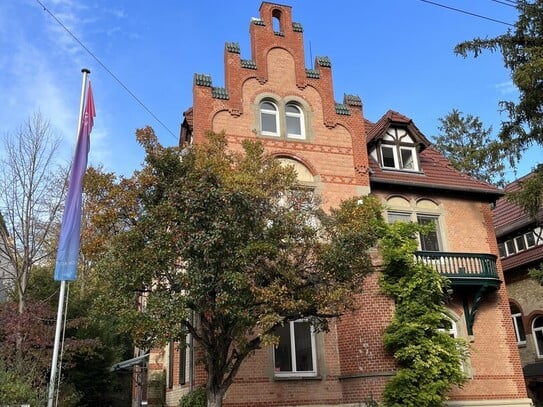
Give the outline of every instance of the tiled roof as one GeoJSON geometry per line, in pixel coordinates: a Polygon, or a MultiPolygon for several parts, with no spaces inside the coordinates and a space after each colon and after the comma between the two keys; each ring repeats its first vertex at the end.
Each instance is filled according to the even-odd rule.
{"type": "Polygon", "coordinates": [[[349,109],[346,105],[338,103],[336,103],[335,106],[336,113],[340,115],[349,115],[351,114],[349,109]]]}
{"type": "Polygon", "coordinates": [[[227,89],[220,87],[213,87],[212,90],[212,96],[217,99],[229,100],[229,95],[227,89]]]}
{"type": "Polygon", "coordinates": [[[252,60],[249,60],[243,59],[240,61],[242,68],[257,70],[256,62],[252,60]]]}
{"type": "Polygon", "coordinates": [[[192,129],[193,125],[193,109],[191,106],[190,108],[186,110],[183,114],[183,115],[188,126],[192,129]]]}
{"type": "Polygon", "coordinates": [[[332,65],[330,59],[326,56],[318,57],[320,56],[316,57],[318,65],[323,67],[327,67],[331,68],[332,65]]]}
{"type": "MultiPolygon", "coordinates": [[[[534,221],[525,210],[505,197],[498,200],[495,208],[493,211],[494,224],[497,237],[500,237],[522,228],[534,222],[534,221]]],[[[507,185],[505,188],[506,193],[520,191],[522,181],[532,176],[532,172],[507,185]]],[[[540,220],[543,216],[543,212],[541,209],[538,216],[540,220]]]]}
{"type": "Polygon", "coordinates": [[[491,202],[503,195],[503,191],[492,185],[475,179],[456,170],[444,156],[432,147],[430,143],[409,118],[397,112],[389,111],[375,124],[367,120],[365,122],[367,141],[368,145],[373,144],[391,124],[402,124],[406,125],[411,134],[420,140],[420,143],[427,147],[418,153],[421,172],[382,169],[373,157],[369,156],[370,181],[373,185],[386,186],[399,186],[479,194],[484,196],[487,201],[491,202]]]}
{"type": "Polygon", "coordinates": [[[415,137],[419,143],[420,143],[425,147],[431,144],[429,140],[427,139],[410,118],[390,109],[374,124],[366,120],[366,137],[368,144],[370,144],[382,136],[387,128],[393,124],[406,126],[411,135],[415,137]]]}
{"type": "Polygon", "coordinates": [[[301,23],[295,22],[293,22],[292,25],[293,31],[296,32],[303,32],[303,28],[301,23]]]}
{"type": "Polygon", "coordinates": [[[320,78],[320,74],[318,70],[312,69],[306,69],[306,77],[315,79],[319,79],[320,78]]]}
{"type": "Polygon", "coordinates": [[[225,45],[226,49],[228,52],[240,54],[240,48],[239,43],[235,42],[227,42],[225,45]]]}
{"type": "Polygon", "coordinates": [[[210,75],[202,74],[195,74],[194,79],[196,85],[201,86],[211,87],[212,83],[212,80],[210,75]]]}
{"type": "Polygon", "coordinates": [[[348,94],[344,94],[344,103],[348,105],[355,106],[362,106],[362,102],[360,96],[356,95],[348,94]]]}

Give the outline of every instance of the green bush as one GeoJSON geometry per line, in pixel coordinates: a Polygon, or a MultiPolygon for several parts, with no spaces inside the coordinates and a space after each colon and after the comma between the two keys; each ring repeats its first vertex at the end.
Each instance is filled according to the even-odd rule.
{"type": "Polygon", "coordinates": [[[207,407],[207,402],[206,391],[204,387],[200,387],[192,391],[183,397],[180,402],[180,407],[207,407]]]}

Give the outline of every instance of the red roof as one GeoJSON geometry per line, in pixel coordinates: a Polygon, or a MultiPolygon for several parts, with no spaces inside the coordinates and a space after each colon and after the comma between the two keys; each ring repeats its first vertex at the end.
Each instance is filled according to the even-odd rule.
{"type": "Polygon", "coordinates": [[[493,185],[475,179],[455,169],[443,155],[437,151],[409,118],[399,113],[390,110],[374,124],[366,120],[366,132],[368,146],[378,140],[390,125],[404,125],[412,136],[421,144],[419,155],[420,172],[415,172],[396,170],[382,169],[373,157],[369,156],[369,164],[371,171],[370,180],[371,184],[387,185],[391,186],[396,185],[481,194],[485,196],[487,201],[491,202],[503,195],[503,191],[493,185]]]}
{"type": "MultiPolygon", "coordinates": [[[[493,215],[496,234],[499,237],[515,231],[535,222],[535,220],[521,207],[505,197],[498,200],[495,208],[493,211],[493,215]]],[[[534,174],[530,173],[507,185],[505,188],[506,193],[515,192],[520,190],[522,182],[534,174]]],[[[543,210],[540,209],[538,216],[540,220],[543,214],[543,210]]]]}

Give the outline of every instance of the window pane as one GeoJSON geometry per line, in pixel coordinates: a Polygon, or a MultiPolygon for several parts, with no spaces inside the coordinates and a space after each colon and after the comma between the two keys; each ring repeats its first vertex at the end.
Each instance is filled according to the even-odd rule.
{"type": "Polygon", "coordinates": [[[261,110],[277,111],[276,110],[276,108],[272,103],[268,102],[265,102],[261,103],[261,110]]]}
{"type": "Polygon", "coordinates": [[[528,232],[530,233],[526,233],[525,235],[527,246],[527,247],[531,247],[535,246],[535,240],[534,233],[532,232],[528,232]]]}
{"type": "Polygon", "coordinates": [[[263,112],[261,114],[261,129],[263,132],[276,133],[277,133],[277,130],[276,115],[263,112]]]}
{"type": "Polygon", "coordinates": [[[401,155],[402,167],[404,169],[415,169],[414,162],[414,157],[413,150],[411,149],[401,148],[400,151],[401,155]]]}
{"type": "Polygon", "coordinates": [[[300,136],[302,135],[301,122],[300,117],[290,116],[286,116],[287,134],[290,136],[294,135],[296,136],[300,136]]]}
{"type": "Polygon", "coordinates": [[[285,326],[278,328],[276,332],[279,337],[279,343],[275,349],[275,371],[292,372],[291,340],[290,335],[290,325],[285,325],[285,326]]]}
{"type": "Polygon", "coordinates": [[[520,314],[514,314],[513,317],[515,330],[515,334],[517,339],[517,342],[524,342],[526,341],[526,337],[523,323],[522,322],[522,315],[520,314]]]}
{"type": "Polygon", "coordinates": [[[506,250],[507,248],[507,253],[508,255],[512,255],[512,254],[516,253],[515,245],[513,240],[509,240],[505,242],[506,250]]]}
{"type": "Polygon", "coordinates": [[[520,237],[516,237],[515,240],[516,246],[518,251],[522,251],[526,249],[525,241],[523,236],[518,236],[520,237]]]}
{"type": "Polygon", "coordinates": [[[383,163],[382,162],[383,167],[395,168],[396,166],[394,156],[394,151],[393,147],[385,146],[381,146],[381,151],[383,163]]]}
{"type": "Polygon", "coordinates": [[[313,371],[312,341],[311,340],[311,330],[310,323],[306,322],[294,322],[296,358],[296,371],[300,372],[305,371],[313,371]]]}
{"type": "Polygon", "coordinates": [[[539,328],[543,327],[543,317],[538,317],[534,320],[533,325],[534,328],[539,328]]]}
{"type": "Polygon", "coordinates": [[[501,258],[507,257],[506,256],[506,252],[504,243],[500,243],[498,244],[499,254],[501,258]]]}
{"type": "Polygon", "coordinates": [[[289,103],[286,107],[286,113],[290,113],[299,115],[301,114],[300,110],[297,106],[290,104],[289,103]]]}
{"type": "Polygon", "coordinates": [[[392,224],[396,222],[402,222],[407,223],[411,222],[411,217],[409,213],[393,212],[388,212],[387,214],[388,224],[392,224]]]}
{"type": "Polygon", "coordinates": [[[536,345],[538,357],[542,357],[543,355],[543,332],[540,330],[538,330],[534,332],[536,341],[536,345]]]}
{"type": "Polygon", "coordinates": [[[440,247],[438,233],[438,223],[436,218],[431,216],[418,215],[417,218],[418,224],[425,225],[433,223],[435,226],[434,230],[420,236],[421,245],[421,249],[427,251],[440,251],[440,247]]]}

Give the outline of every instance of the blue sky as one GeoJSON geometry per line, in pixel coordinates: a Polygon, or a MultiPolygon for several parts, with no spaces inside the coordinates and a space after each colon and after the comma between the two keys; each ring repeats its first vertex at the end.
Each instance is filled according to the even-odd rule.
{"type": "MultiPolygon", "coordinates": [[[[135,129],[151,124],[163,145],[176,145],[183,111],[192,105],[192,83],[194,73],[211,74],[214,86],[224,86],[223,51],[225,42],[239,42],[243,59],[250,59],[249,24],[252,16],[258,16],[260,0],[206,1],[182,1],[38,0],[8,0],[0,3],[0,88],[3,102],[0,111],[0,133],[14,132],[30,115],[39,110],[50,121],[55,131],[64,141],[60,158],[69,162],[75,142],[82,67],[90,68],[97,113],[91,143],[90,162],[120,174],[129,175],[143,162],[143,153],[134,136],[135,129]],[[42,8],[40,2],[65,24],[103,64],[166,125],[161,125],[42,8]]],[[[366,117],[374,122],[390,108],[412,118],[425,135],[430,138],[438,133],[438,119],[454,108],[480,117],[484,124],[498,130],[501,119],[498,110],[498,101],[515,99],[515,91],[499,55],[486,54],[476,59],[454,56],[453,47],[459,42],[477,37],[493,37],[505,32],[509,26],[445,9],[419,0],[346,0],[339,2],[293,0],[279,2],[293,7],[293,20],[303,25],[307,67],[317,55],[331,58],[336,101],[342,101],[344,92],[362,97],[366,117]]],[[[487,0],[435,0],[439,3],[510,23],[516,21],[516,10],[497,1],[487,0]]],[[[534,149],[523,160],[516,176],[525,175],[539,160],[541,149],[534,149]]],[[[511,171],[508,175],[512,180],[516,175],[511,171]]]]}

